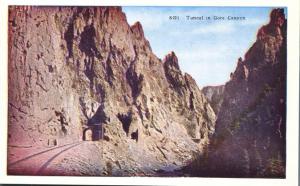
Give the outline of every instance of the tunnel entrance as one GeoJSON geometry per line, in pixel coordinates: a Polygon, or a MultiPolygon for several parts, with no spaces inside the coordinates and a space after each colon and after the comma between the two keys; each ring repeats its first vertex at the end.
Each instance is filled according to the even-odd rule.
{"type": "Polygon", "coordinates": [[[85,130],[84,128],[83,135],[83,141],[93,141],[92,134],[92,130],[90,128],[86,128],[85,130]]]}
{"type": "Polygon", "coordinates": [[[95,124],[97,125],[87,126],[85,129],[84,127],[82,139],[84,141],[99,141],[97,140],[103,139],[103,128],[102,124],[95,124]]]}

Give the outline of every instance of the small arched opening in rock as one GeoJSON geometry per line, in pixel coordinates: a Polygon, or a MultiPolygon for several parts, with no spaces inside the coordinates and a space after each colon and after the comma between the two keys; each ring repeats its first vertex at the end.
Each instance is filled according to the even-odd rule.
{"type": "Polygon", "coordinates": [[[101,139],[103,139],[103,134],[102,130],[105,130],[101,127],[103,127],[102,124],[96,124],[94,125],[88,126],[88,128],[86,128],[83,130],[83,134],[82,139],[84,141],[97,141],[101,139]]]}
{"type": "Polygon", "coordinates": [[[137,140],[136,141],[137,143],[138,139],[138,130],[136,130],[136,131],[131,133],[131,139],[137,140]]]}
{"type": "MultiPolygon", "coordinates": [[[[200,131],[200,139],[204,139],[205,137],[205,130],[207,129],[201,128],[200,131]]],[[[203,127],[206,125],[203,121],[202,126],[203,127]]]]}
{"type": "Polygon", "coordinates": [[[47,146],[48,144],[48,148],[49,147],[57,146],[57,140],[55,139],[48,139],[47,146]]]}
{"type": "Polygon", "coordinates": [[[93,132],[91,128],[87,128],[83,130],[83,141],[93,141],[93,132]]]}
{"type": "Polygon", "coordinates": [[[128,137],[129,128],[132,121],[132,114],[130,112],[126,115],[127,114],[120,114],[120,112],[117,116],[120,121],[122,124],[123,129],[128,137]]]}

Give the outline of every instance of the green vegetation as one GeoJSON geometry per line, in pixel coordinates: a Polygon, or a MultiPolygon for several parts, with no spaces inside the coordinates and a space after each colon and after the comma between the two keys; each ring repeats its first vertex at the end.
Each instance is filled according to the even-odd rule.
{"type": "Polygon", "coordinates": [[[272,158],[268,160],[268,162],[266,172],[266,176],[269,177],[284,177],[285,173],[285,167],[284,163],[281,159],[277,158],[272,158]]]}
{"type": "Polygon", "coordinates": [[[230,125],[230,129],[232,132],[237,130],[240,129],[241,120],[240,122],[241,118],[235,118],[230,125]]]}

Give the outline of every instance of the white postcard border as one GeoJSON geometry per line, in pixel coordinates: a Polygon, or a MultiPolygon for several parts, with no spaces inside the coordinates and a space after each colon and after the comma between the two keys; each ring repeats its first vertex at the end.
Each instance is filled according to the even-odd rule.
{"type": "Polygon", "coordinates": [[[211,0],[199,1],[187,0],[183,1],[177,0],[168,1],[156,0],[140,1],[142,0],[102,0],[101,2],[93,0],[74,0],[70,1],[66,0],[57,0],[53,1],[47,0],[2,0],[0,3],[0,23],[1,27],[0,44],[0,57],[1,61],[0,76],[0,83],[1,87],[0,96],[0,116],[1,120],[0,129],[0,183],[29,184],[103,184],[110,185],[108,184],[120,185],[124,184],[129,185],[224,185],[231,185],[229,186],[241,185],[245,186],[250,185],[261,186],[265,185],[280,186],[294,186],[298,185],[298,170],[299,134],[299,1],[295,0],[274,0],[270,1],[252,0],[233,1],[217,0],[211,0]],[[31,176],[6,176],[7,142],[7,76],[7,50],[8,10],[8,5],[90,5],[88,6],[97,5],[146,6],[201,6],[247,6],[256,7],[260,6],[271,7],[287,7],[288,16],[288,45],[287,104],[287,166],[286,179],[256,179],[216,178],[163,178],[141,177],[85,177],[31,176]]]}

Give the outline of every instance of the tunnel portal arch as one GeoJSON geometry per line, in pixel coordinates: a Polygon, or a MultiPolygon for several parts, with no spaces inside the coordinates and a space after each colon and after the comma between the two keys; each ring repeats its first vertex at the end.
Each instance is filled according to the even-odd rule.
{"type": "Polygon", "coordinates": [[[81,140],[86,141],[93,141],[93,132],[92,128],[85,128],[83,131],[83,139],[81,140]]]}

